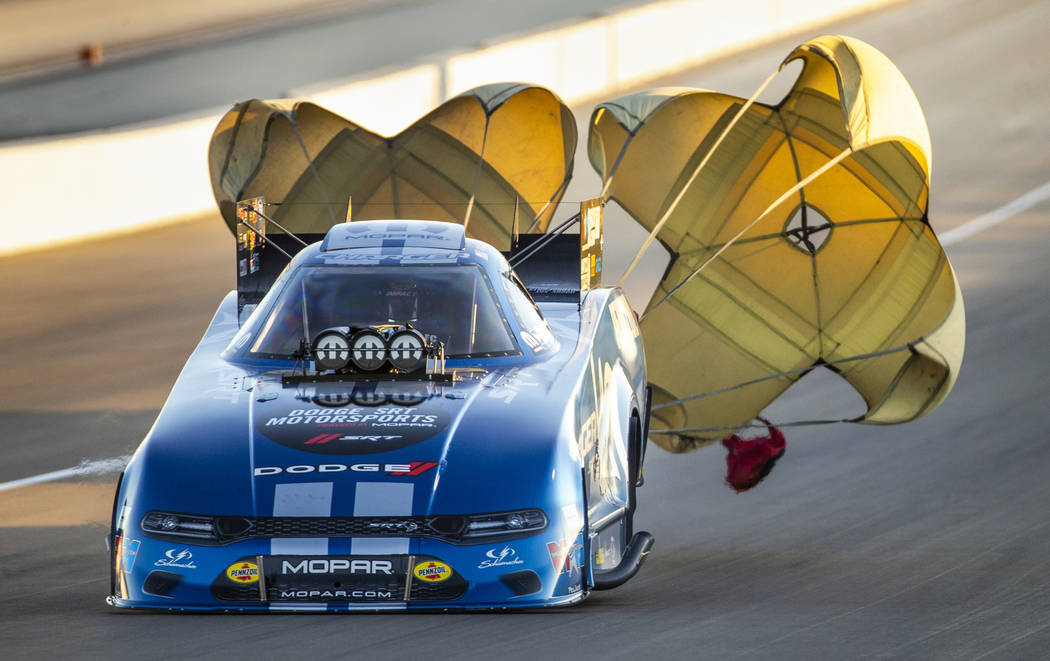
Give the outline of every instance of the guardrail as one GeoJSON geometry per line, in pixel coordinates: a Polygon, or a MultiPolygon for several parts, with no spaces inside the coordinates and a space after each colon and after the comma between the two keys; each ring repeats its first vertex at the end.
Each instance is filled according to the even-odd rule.
{"type": "MultiPolygon", "coordinates": [[[[482,83],[513,79],[548,86],[571,105],[601,95],[614,95],[625,87],[852,14],[896,3],[902,0],[667,0],[506,40],[469,51],[436,56],[423,63],[376,72],[348,80],[289,91],[289,96],[308,98],[382,134],[394,134],[449,97],[482,83]]],[[[205,163],[209,136],[225,108],[189,117],[84,134],[0,143],[0,180],[12,183],[0,198],[0,213],[5,229],[0,234],[0,255],[198,216],[215,208],[205,163]]]]}

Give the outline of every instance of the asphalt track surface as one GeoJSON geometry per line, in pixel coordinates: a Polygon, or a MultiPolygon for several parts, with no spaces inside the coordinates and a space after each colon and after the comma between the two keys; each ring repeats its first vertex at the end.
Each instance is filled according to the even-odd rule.
{"type": "MultiPolygon", "coordinates": [[[[764,484],[739,496],[722,485],[723,453],[715,446],[682,457],[651,450],[636,524],[656,535],[656,547],[638,577],[615,591],[593,594],[580,607],[522,614],[179,616],[117,612],[104,605],[109,576],[102,535],[114,474],[0,491],[0,656],[7,658],[96,658],[277,657],[523,659],[743,658],[748,659],[1035,659],[1050,656],[1050,437],[1047,433],[1050,306],[1050,202],[1045,201],[947,249],[965,294],[969,330],[965,361],[955,390],[937,411],[914,424],[882,428],[842,425],[788,430],[788,452],[764,484]]],[[[233,284],[232,240],[215,217],[121,237],[0,260],[1,482],[132,451],[221,297],[233,284]]],[[[1050,83],[1045,72],[1050,3],[1015,0],[996,3],[929,0],[834,25],[829,29],[869,40],[890,55],[912,83],[927,113],[934,142],[933,225],[942,232],[993,210],[1050,181],[1050,83]]],[[[793,39],[663,81],[747,93],[789,52],[793,39]]],[[[789,392],[773,411],[779,419],[840,414],[855,403],[828,379],[807,379],[809,387],[789,392]]]]}

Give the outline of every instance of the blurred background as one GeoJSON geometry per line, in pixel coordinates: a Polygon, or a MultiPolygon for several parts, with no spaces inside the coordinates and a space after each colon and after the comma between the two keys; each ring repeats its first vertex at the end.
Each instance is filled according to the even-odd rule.
{"type": "MultiPolygon", "coordinates": [[[[1050,151],[1049,2],[1042,0],[823,1],[721,0],[615,3],[592,0],[253,0],[153,2],[122,0],[0,0],[0,515],[0,638],[7,658],[246,656],[290,654],[496,658],[631,658],[652,653],[675,658],[1043,658],[1050,641],[1049,483],[1050,349],[1050,151]],[[679,457],[651,447],[636,525],[654,532],[657,547],[635,580],[572,609],[521,615],[155,617],[113,612],[103,604],[109,581],[104,537],[117,474],[146,431],[221,299],[235,284],[234,243],[213,205],[206,167],[206,142],[219,116],[236,100],[289,96],[310,98],[380,133],[394,134],[443,100],[483,82],[518,80],[550,86],[585,123],[594,104],[632,91],[666,85],[700,87],[747,97],[797,44],[828,31],[861,38],[888,54],[910,81],[927,115],[934,151],[930,217],[957,272],[967,306],[968,342],[960,379],[945,404],[912,425],[878,428],[844,425],[791,429],[785,457],[762,485],[740,496],[724,486],[724,450],[716,445],[679,457]]],[[[860,400],[833,379],[813,372],[766,412],[777,420],[848,415],[860,400]]],[[[641,233],[610,209],[606,233],[607,285],[622,271],[641,233]]],[[[556,220],[601,189],[585,155],[582,125],[575,177],[556,220]]],[[[664,259],[656,249],[625,289],[640,308],[664,259]]],[[[774,102],[794,81],[787,70],[760,99],[774,102]]]]}

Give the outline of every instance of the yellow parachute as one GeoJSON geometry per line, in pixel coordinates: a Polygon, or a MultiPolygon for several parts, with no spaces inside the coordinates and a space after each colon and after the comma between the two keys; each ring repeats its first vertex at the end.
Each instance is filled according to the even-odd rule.
{"type": "MultiPolygon", "coordinates": [[[[641,322],[654,398],[652,435],[667,450],[685,451],[727,436],[748,423],[789,386],[813,368],[824,366],[840,374],[863,397],[868,410],[853,422],[886,424],[910,421],[934,409],[951,389],[962,359],[965,330],[963,304],[954,273],[927,219],[931,155],[928,127],[913,92],[897,68],[875,48],[852,38],[825,36],[801,44],[783,63],[801,60],[802,72],[788,95],[775,107],[754,101],[772,77],[749,99],[693,89],[656,89],[600,104],[590,118],[588,156],[603,181],[602,198],[615,200],[650,234],[637,256],[655,239],[672,258],[641,322]]],[[[214,193],[229,227],[236,229],[236,201],[264,195],[274,221],[292,233],[316,236],[347,217],[347,201],[352,199],[354,219],[429,219],[464,223],[469,234],[507,251],[516,232],[546,232],[571,175],[577,135],[571,111],[549,90],[525,84],[499,83],[480,87],[451,99],[394,137],[380,136],[311,103],[286,100],[241,102],[223,117],[212,138],[208,157],[214,193]]]]}
{"type": "Polygon", "coordinates": [[[951,389],[961,363],[965,331],[962,299],[954,273],[927,220],[931,154],[928,130],[916,97],[900,72],[881,52],[857,39],[826,35],[800,45],[784,61],[802,60],[801,76],[778,106],[765,105],[745,99],[703,90],[659,88],[600,104],[590,117],[589,159],[604,181],[603,195],[616,201],[671,253],[671,261],[642,318],[642,330],[654,393],[653,440],[671,451],[687,451],[726,436],[751,421],[775,398],[810,369],[824,365],[840,374],[864,399],[868,410],[853,422],[886,424],[910,421],[934,409],[951,389]]]}
{"type": "Polygon", "coordinates": [[[464,223],[471,235],[506,251],[516,223],[522,232],[545,232],[571,175],[577,136],[575,119],[563,102],[547,89],[523,84],[499,83],[476,88],[449,100],[396,136],[383,137],[312,103],[292,100],[250,101],[237,104],[220,120],[209,145],[209,164],[214,194],[231,232],[237,225],[235,202],[260,195],[279,206],[269,215],[281,226],[296,234],[320,234],[347,218],[348,199],[353,205],[353,219],[422,219],[464,223]]]}

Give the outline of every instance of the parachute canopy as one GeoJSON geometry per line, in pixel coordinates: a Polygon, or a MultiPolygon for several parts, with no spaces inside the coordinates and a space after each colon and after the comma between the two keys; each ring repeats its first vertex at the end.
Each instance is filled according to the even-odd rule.
{"type": "Polygon", "coordinates": [[[451,99],[394,137],[380,136],[312,103],[290,100],[238,102],[219,122],[209,145],[209,165],[214,195],[231,232],[236,224],[236,201],[262,195],[272,206],[267,215],[294,234],[323,234],[333,225],[347,219],[348,199],[353,205],[353,219],[420,219],[465,223],[468,234],[506,251],[516,222],[522,232],[544,232],[571,176],[577,136],[575,118],[561,100],[544,88],[510,82],[481,86],[451,99]]]}
{"type": "Polygon", "coordinates": [[[802,60],[801,76],[778,106],[748,100],[704,90],[656,89],[600,104],[590,117],[589,159],[604,181],[606,198],[614,199],[670,253],[671,261],[646,310],[641,324],[654,392],[653,439],[669,450],[685,451],[726,436],[745,424],[808,370],[824,364],[840,374],[864,399],[868,410],[854,422],[885,424],[909,421],[932,410],[950,391],[961,362],[964,340],[963,304],[954,273],[927,220],[931,151],[926,122],[913,92],[897,68],[875,48],[852,38],[825,36],[803,43],[784,61],[802,60]]]}

